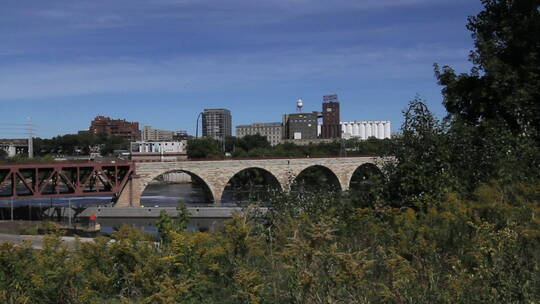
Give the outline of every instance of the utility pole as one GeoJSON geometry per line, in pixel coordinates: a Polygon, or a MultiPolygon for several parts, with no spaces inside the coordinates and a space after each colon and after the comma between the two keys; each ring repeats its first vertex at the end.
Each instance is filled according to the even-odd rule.
{"type": "Polygon", "coordinates": [[[68,202],[68,226],[71,227],[71,200],[69,197],[68,202]]]}
{"type": "Polygon", "coordinates": [[[11,200],[10,214],[11,212],[11,221],[15,220],[14,219],[13,204],[13,197],[11,200]]]}

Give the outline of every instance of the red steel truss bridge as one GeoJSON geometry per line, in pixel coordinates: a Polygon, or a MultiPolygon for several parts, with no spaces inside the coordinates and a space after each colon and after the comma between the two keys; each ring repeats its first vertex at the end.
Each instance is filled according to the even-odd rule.
{"type": "Polygon", "coordinates": [[[0,200],[23,198],[34,198],[68,196],[83,196],[101,194],[119,194],[135,172],[135,165],[131,162],[52,162],[47,163],[7,164],[0,164],[0,200]]]}

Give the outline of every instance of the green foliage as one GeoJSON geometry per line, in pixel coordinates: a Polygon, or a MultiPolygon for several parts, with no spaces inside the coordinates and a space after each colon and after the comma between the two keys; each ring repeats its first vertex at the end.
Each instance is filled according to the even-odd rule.
{"type": "Polygon", "coordinates": [[[410,102],[408,109],[404,113],[405,118],[402,128],[402,135],[396,139],[393,151],[394,161],[389,162],[385,167],[385,174],[388,178],[388,199],[392,204],[419,208],[426,208],[431,204],[441,200],[448,191],[452,189],[453,183],[450,160],[449,145],[443,124],[438,121],[428,109],[423,100],[416,98],[410,102]]]}
{"type": "Polygon", "coordinates": [[[178,213],[177,217],[173,218],[164,210],[161,210],[159,218],[156,221],[156,226],[163,242],[164,243],[170,243],[172,238],[171,234],[179,232],[185,231],[189,222],[190,213],[187,209],[186,205],[180,201],[176,209],[177,209],[178,213]]]}
{"type": "Polygon", "coordinates": [[[28,158],[28,155],[24,154],[18,154],[13,157],[5,159],[3,162],[12,163],[40,163],[44,162],[45,163],[54,161],[54,157],[50,155],[41,156],[37,156],[31,159],[28,158]]]}
{"type": "Polygon", "coordinates": [[[231,153],[235,157],[258,156],[262,156],[270,150],[271,146],[266,137],[258,134],[256,135],[247,135],[241,138],[229,136],[225,139],[225,146],[226,152],[231,153]]]}
{"type": "Polygon", "coordinates": [[[211,234],[170,229],[168,242],[158,246],[137,228],[124,226],[110,238],[100,237],[89,243],[81,243],[69,250],[54,236],[47,237],[42,250],[33,250],[27,245],[17,246],[7,243],[0,244],[0,302],[9,303],[354,303],[532,303],[540,301],[540,260],[540,185],[494,183],[479,186],[470,199],[451,192],[438,204],[423,210],[385,206],[359,207],[351,202],[350,194],[281,194],[271,199],[274,207],[264,214],[252,213],[248,208],[244,214],[235,216],[219,231],[211,234]]]}
{"type": "Polygon", "coordinates": [[[102,155],[110,155],[115,150],[129,150],[129,141],[126,140],[120,137],[113,136],[109,137],[103,134],[94,134],[87,132],[82,132],[78,134],[68,134],[47,139],[35,138],[34,141],[34,150],[37,156],[54,155],[62,155],[66,156],[79,155],[88,155],[93,150],[99,150],[102,155]]]}
{"type": "Polygon", "coordinates": [[[388,155],[391,153],[392,139],[377,139],[373,137],[366,140],[360,140],[356,138],[345,140],[336,140],[332,142],[311,143],[307,145],[299,145],[289,142],[279,144],[271,147],[265,137],[258,135],[249,135],[241,138],[238,138],[230,136],[226,138],[225,148],[234,158],[261,157],[304,157],[309,156],[314,157],[318,156],[355,155],[388,155]]]}
{"type": "Polygon", "coordinates": [[[165,210],[161,210],[159,218],[156,221],[156,226],[163,242],[165,243],[169,243],[170,241],[170,234],[173,230],[173,224],[172,219],[165,210]]]}
{"type": "Polygon", "coordinates": [[[540,98],[540,57],[538,53],[540,46],[540,13],[538,1],[530,0],[509,1],[505,0],[482,0],[485,9],[477,15],[469,18],[468,28],[472,33],[475,44],[475,50],[471,52],[470,59],[474,65],[470,73],[456,74],[452,68],[445,66],[441,69],[436,65],[436,73],[439,83],[443,86],[444,104],[449,113],[474,126],[493,120],[500,121],[515,134],[526,134],[540,141],[540,108],[537,103],[540,98]]]}
{"type": "Polygon", "coordinates": [[[177,210],[178,214],[175,220],[177,229],[177,231],[185,231],[187,228],[189,222],[189,218],[191,215],[187,208],[186,204],[182,201],[178,202],[177,210]]]}
{"type": "Polygon", "coordinates": [[[196,139],[192,139],[188,140],[187,147],[187,153],[188,157],[193,159],[204,158],[222,158],[224,155],[221,148],[221,143],[213,138],[209,138],[205,137],[205,138],[196,139]]]}
{"type": "Polygon", "coordinates": [[[461,190],[471,192],[481,183],[486,183],[493,179],[504,179],[510,183],[529,182],[539,174],[540,110],[538,103],[540,99],[540,57],[538,53],[540,46],[540,7],[538,1],[530,0],[511,1],[501,0],[483,0],[484,10],[477,15],[469,18],[468,28],[472,33],[476,48],[470,53],[470,60],[474,66],[470,72],[457,75],[452,68],[445,66],[441,69],[436,64],[435,69],[439,84],[443,86],[442,91],[450,125],[448,134],[451,144],[448,148],[452,155],[453,173],[461,190]]]}

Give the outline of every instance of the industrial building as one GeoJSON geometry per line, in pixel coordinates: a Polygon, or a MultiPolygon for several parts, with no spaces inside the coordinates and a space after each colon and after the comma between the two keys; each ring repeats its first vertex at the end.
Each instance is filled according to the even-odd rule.
{"type": "Polygon", "coordinates": [[[139,129],[139,122],[128,122],[124,119],[111,119],[110,117],[102,116],[96,116],[94,120],[92,121],[90,126],[89,131],[94,134],[105,134],[108,136],[114,136],[121,137],[127,140],[131,141],[135,141],[140,140],[141,136],[141,132],[139,129]]]}
{"type": "Polygon", "coordinates": [[[203,137],[210,137],[219,140],[224,140],[226,136],[232,136],[232,119],[231,112],[227,109],[204,109],[202,116],[202,133],[203,137]]]}
{"type": "Polygon", "coordinates": [[[311,113],[299,113],[287,114],[283,115],[283,139],[292,139],[296,140],[305,139],[317,139],[318,117],[318,112],[313,112],[311,113]]]}
{"type": "Polygon", "coordinates": [[[329,95],[323,96],[322,113],[322,123],[320,137],[324,139],[329,139],[340,138],[342,134],[341,130],[340,119],[340,104],[337,99],[337,95],[333,94],[334,95],[329,95]]]}
{"type": "Polygon", "coordinates": [[[255,123],[248,125],[240,125],[236,126],[236,135],[239,139],[247,135],[256,135],[258,134],[266,137],[269,143],[273,146],[281,143],[282,135],[282,123],[276,122],[269,123],[255,123]]]}
{"type": "Polygon", "coordinates": [[[343,137],[347,139],[350,138],[358,138],[364,140],[370,137],[374,137],[380,139],[391,138],[391,122],[387,120],[383,121],[361,121],[341,122],[341,129],[343,133],[343,137]]]}

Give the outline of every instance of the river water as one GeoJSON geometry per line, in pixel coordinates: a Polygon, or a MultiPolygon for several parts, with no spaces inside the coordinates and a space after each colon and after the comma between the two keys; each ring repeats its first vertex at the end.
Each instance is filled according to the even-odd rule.
{"type": "MultiPolygon", "coordinates": [[[[147,206],[176,207],[179,201],[183,202],[188,206],[212,206],[212,201],[206,197],[208,196],[202,187],[191,183],[185,183],[181,184],[152,184],[147,187],[142,195],[141,204],[147,206]]],[[[110,204],[112,196],[108,195],[92,195],[94,196],[72,197],[59,197],[47,198],[25,199],[18,199],[13,201],[14,207],[31,205],[36,206],[66,207],[70,205],[73,207],[87,207],[104,206],[110,204]]],[[[0,207],[9,207],[11,203],[9,200],[0,200],[0,207]]],[[[224,202],[227,204],[231,204],[231,202],[224,202]]]]}
{"type": "MultiPolygon", "coordinates": [[[[186,183],[180,184],[151,184],[145,190],[141,198],[141,205],[147,206],[170,207],[176,207],[180,201],[191,207],[200,206],[213,206],[207,192],[198,184],[186,183]]],[[[18,199],[13,201],[14,208],[28,206],[45,208],[50,207],[67,207],[80,208],[102,206],[110,204],[112,196],[108,195],[94,195],[96,196],[76,197],[62,197],[30,199],[18,199]]],[[[145,231],[153,234],[157,233],[155,218],[98,218],[97,221],[101,226],[101,232],[107,234],[111,233],[123,224],[128,224],[140,227],[145,231]]],[[[224,219],[220,218],[206,218],[202,219],[192,218],[188,224],[188,230],[207,231],[213,231],[223,225],[224,219]]],[[[7,200],[1,200],[0,207],[5,211],[11,207],[11,201],[7,200]]],[[[230,202],[222,202],[222,205],[229,206],[233,206],[236,204],[230,202]]]]}

